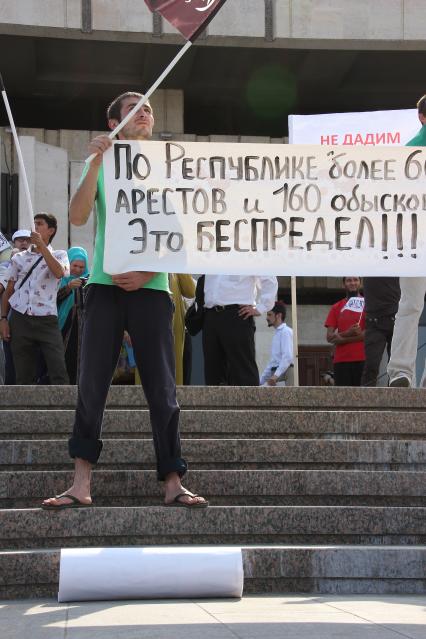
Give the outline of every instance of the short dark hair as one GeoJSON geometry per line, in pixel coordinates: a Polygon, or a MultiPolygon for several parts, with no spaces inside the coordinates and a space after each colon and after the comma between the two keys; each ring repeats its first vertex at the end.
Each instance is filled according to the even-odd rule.
{"type": "Polygon", "coordinates": [[[361,284],[362,278],[359,276],[344,276],[342,279],[343,285],[344,285],[347,278],[350,277],[357,277],[359,280],[361,284]]]}
{"type": "Polygon", "coordinates": [[[419,99],[416,106],[417,106],[418,113],[423,115],[426,116],[426,94],[419,99]]]}
{"type": "Polygon", "coordinates": [[[49,244],[51,242],[55,236],[57,231],[57,225],[58,227],[57,218],[52,214],[41,212],[43,213],[39,213],[34,216],[34,220],[39,219],[43,219],[47,224],[48,228],[54,228],[55,232],[52,235],[49,240],[49,244]]]}
{"type": "Polygon", "coordinates": [[[282,316],[282,320],[283,322],[286,318],[286,314],[287,310],[285,305],[284,302],[278,301],[277,301],[274,306],[271,310],[276,314],[281,314],[282,316]]]}
{"type": "Polygon", "coordinates": [[[127,98],[134,97],[140,100],[143,96],[143,94],[137,92],[129,91],[120,95],[113,100],[110,104],[107,109],[106,115],[108,120],[114,119],[120,122],[121,120],[121,108],[123,100],[127,98]]]}

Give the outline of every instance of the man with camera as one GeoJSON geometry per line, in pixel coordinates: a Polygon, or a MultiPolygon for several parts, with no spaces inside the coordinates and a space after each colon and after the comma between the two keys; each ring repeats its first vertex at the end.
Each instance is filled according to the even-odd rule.
{"type": "Polygon", "coordinates": [[[69,263],[66,251],[52,249],[51,242],[57,231],[57,220],[52,214],[41,213],[34,216],[35,230],[31,234],[31,244],[29,248],[15,255],[11,260],[8,283],[2,299],[0,329],[0,334],[3,340],[11,342],[11,347],[16,373],[16,384],[21,385],[30,385],[35,383],[37,371],[37,355],[40,348],[46,363],[51,384],[64,385],[69,383],[65,365],[63,344],[57,317],[57,293],[61,279],[69,274],[69,263]]]}

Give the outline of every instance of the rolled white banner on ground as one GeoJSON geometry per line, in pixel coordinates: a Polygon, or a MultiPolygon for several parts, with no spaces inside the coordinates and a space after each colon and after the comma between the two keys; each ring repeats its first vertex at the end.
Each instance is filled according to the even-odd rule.
{"type": "Polygon", "coordinates": [[[156,547],[93,548],[61,549],[58,602],[99,600],[182,598],[229,597],[238,598],[242,596],[244,578],[241,547],[206,546],[188,547],[156,547]]]}

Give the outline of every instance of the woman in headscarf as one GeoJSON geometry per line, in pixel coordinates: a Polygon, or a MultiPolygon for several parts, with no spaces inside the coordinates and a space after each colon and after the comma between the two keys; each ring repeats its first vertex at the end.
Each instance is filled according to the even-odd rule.
{"type": "Polygon", "coordinates": [[[89,275],[88,258],[87,251],[81,247],[73,247],[68,250],[68,256],[70,264],[70,275],[66,277],[62,278],[60,288],[58,292],[58,319],[64,342],[65,358],[67,370],[70,380],[70,384],[76,384],[78,380],[78,369],[82,324],[83,296],[83,287],[87,281],[89,275]]]}

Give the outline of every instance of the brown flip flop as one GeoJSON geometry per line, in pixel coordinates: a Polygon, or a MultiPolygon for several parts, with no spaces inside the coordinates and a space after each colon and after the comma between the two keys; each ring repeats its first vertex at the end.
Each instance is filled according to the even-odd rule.
{"type": "Polygon", "coordinates": [[[43,509],[52,511],[76,508],[90,507],[93,504],[88,504],[81,502],[78,498],[71,494],[67,493],[63,493],[63,494],[55,496],[55,499],[65,498],[69,498],[71,501],[71,503],[65,503],[61,505],[50,505],[46,504],[46,505],[42,504],[41,507],[43,509]]]}
{"type": "Polygon", "coordinates": [[[185,496],[186,497],[200,497],[196,494],[190,494],[186,492],[182,492],[175,497],[172,501],[164,504],[165,507],[180,507],[189,509],[204,508],[209,507],[209,502],[205,500],[203,502],[187,503],[182,501],[181,498],[185,496]]]}

